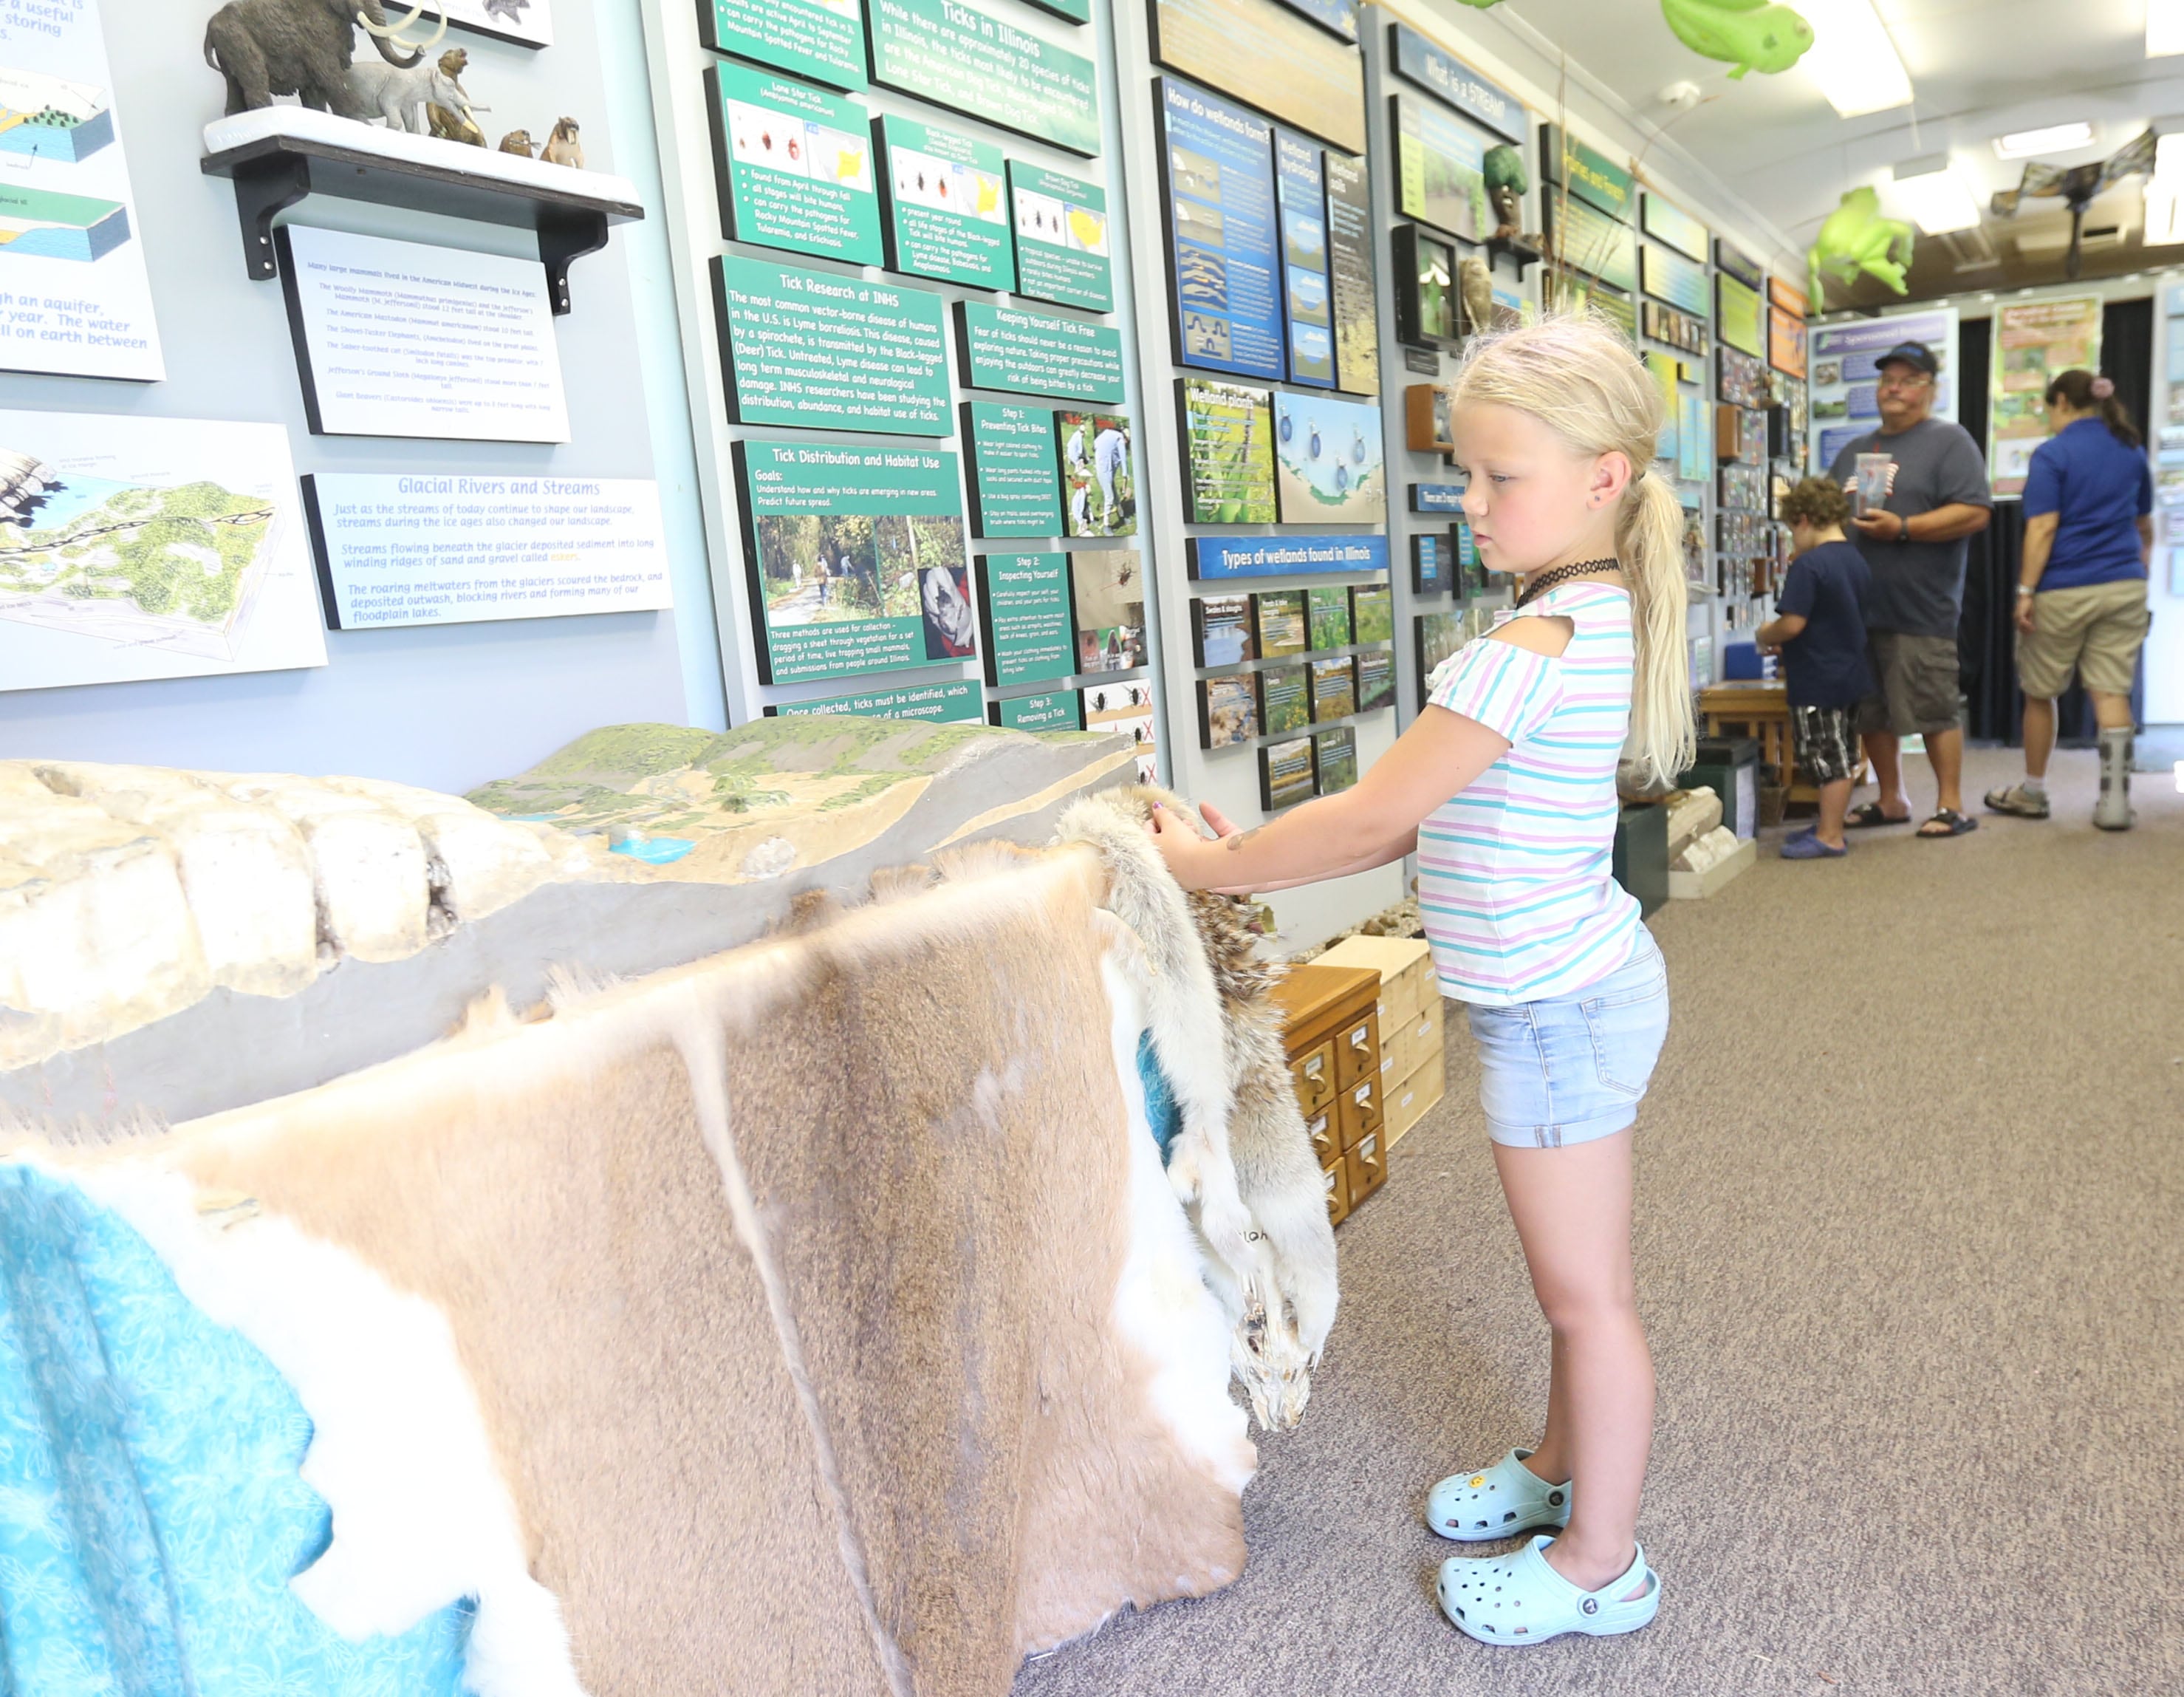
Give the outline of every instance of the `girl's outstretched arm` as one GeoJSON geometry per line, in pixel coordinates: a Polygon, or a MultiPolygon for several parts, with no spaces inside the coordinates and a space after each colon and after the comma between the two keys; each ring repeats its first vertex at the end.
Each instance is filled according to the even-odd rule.
{"type": "Polygon", "coordinates": [[[1407,853],[1419,823],[1499,759],[1509,748],[1508,741],[1475,721],[1430,704],[1390,750],[1347,791],[1304,804],[1266,825],[1208,842],[1183,820],[1159,811],[1151,822],[1155,840],[1169,868],[1184,889],[1263,891],[1364,870],[1407,853]]]}

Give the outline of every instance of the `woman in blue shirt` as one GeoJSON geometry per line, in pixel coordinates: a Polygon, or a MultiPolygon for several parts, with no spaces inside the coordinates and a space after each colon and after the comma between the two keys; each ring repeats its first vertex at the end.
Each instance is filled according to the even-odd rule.
{"type": "Polygon", "coordinates": [[[2025,528],[2015,614],[2019,680],[2025,698],[2023,722],[2025,779],[1985,797],[1990,810],[2038,819],[2050,813],[2044,773],[2056,736],[2055,702],[2076,672],[2092,699],[2099,730],[2102,790],[2092,822],[2103,829],[2125,829],[2133,821],[2128,795],[2133,722],[2130,697],[2139,653],[2151,622],[2146,589],[2152,544],[2153,481],[2141,441],[2106,376],[2071,369],[2054,377],[2045,393],[2050,436],[2031,457],[2022,498],[2025,528]]]}

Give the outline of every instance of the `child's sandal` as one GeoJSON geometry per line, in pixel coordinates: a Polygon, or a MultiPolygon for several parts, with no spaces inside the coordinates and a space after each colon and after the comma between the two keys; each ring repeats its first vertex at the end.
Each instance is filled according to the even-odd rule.
{"type": "Polygon", "coordinates": [[[1444,1538],[1460,1542],[1479,1542],[1509,1538],[1541,1527],[1566,1527],[1570,1516],[1570,1486],[1548,1484],[1522,1465],[1532,1451],[1513,1448],[1504,1459],[1480,1473],[1452,1476],[1438,1482],[1429,1494],[1425,1519],[1430,1529],[1444,1538]]]}
{"type": "Polygon", "coordinates": [[[1553,1569],[1542,1553],[1553,1539],[1542,1534],[1513,1554],[1499,1557],[1448,1558],[1441,1564],[1436,1588],[1440,1607],[1455,1626],[1476,1641],[1490,1644],[1541,1643],[1573,1631],[1596,1637],[1635,1631],[1653,1621],[1659,1605],[1660,1582],[1638,1548],[1630,1567],[1616,1579],[1592,1592],[1583,1591],[1553,1569]],[[1639,1597],[1625,1600],[1627,1595],[1642,1580],[1644,1588],[1639,1597]]]}

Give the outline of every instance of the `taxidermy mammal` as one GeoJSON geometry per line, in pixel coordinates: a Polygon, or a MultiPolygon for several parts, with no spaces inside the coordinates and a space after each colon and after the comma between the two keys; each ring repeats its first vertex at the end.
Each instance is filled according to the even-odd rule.
{"type": "Polygon", "coordinates": [[[1163,807],[1155,840],[1178,881],[1190,890],[1263,891],[1351,874],[1419,853],[1420,903],[1442,992],[1467,1002],[1481,1063],[1481,1094],[1498,1171],[1553,1339],[1552,1391],[1543,1440],[1441,1481],[1427,1497],[1428,1526],[1451,1540],[1483,1541],[1552,1528],[1513,1555],[1443,1563],[1438,1598],[1452,1624],[1481,1642],[1535,1644],[1573,1630],[1596,1636],[1636,1630],[1654,1618],[1661,1585],[1634,1538],[1652,1428],[1654,1379],[1636,1304],[1630,1251],[1633,1123],[1668,1030],[1668,989],[1660,952],[1611,870],[1620,768],[1648,782],[1683,770],[1694,744],[1685,651],[1684,519],[1674,488],[1650,469],[1664,415],[1659,392],[1629,343],[1596,321],[1563,317],[1472,341],[1455,385],[1452,457],[1468,477],[1462,506],[1486,567],[1521,580],[1515,613],[1436,669],[1418,719],[1351,788],[1215,842],[1163,807]]]}
{"type": "Polygon", "coordinates": [[[206,63],[226,77],[228,114],[271,106],[275,95],[293,94],[307,107],[360,120],[373,114],[359,107],[346,83],[354,53],[355,21],[363,22],[382,58],[390,65],[408,70],[422,58],[422,44],[409,42],[400,34],[421,15],[421,4],[398,25],[387,26],[381,0],[229,0],[209,20],[203,44],[206,63]],[[415,48],[407,59],[397,53],[398,46],[415,48]]]}

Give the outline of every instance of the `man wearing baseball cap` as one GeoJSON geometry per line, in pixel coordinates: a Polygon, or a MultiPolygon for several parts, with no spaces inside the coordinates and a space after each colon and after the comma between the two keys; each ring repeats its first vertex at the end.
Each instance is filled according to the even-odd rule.
{"type": "Polygon", "coordinates": [[[1953,422],[1931,417],[1941,363],[1927,343],[1906,340],[1877,358],[1879,429],[1848,443],[1836,457],[1829,474],[1852,493],[1855,509],[1849,536],[1866,557],[1872,580],[1866,603],[1869,666],[1877,688],[1860,706],[1858,728],[1878,780],[1879,797],[1852,811],[1845,823],[1862,829],[1902,823],[1912,817],[1901,762],[1901,737],[1920,734],[1937,782],[1936,810],[1918,828],[1920,837],[1956,837],[1976,828],[1963,807],[1957,636],[1966,568],[1966,539],[1989,524],[1992,499],[1983,456],[1968,432],[1953,422]]]}

